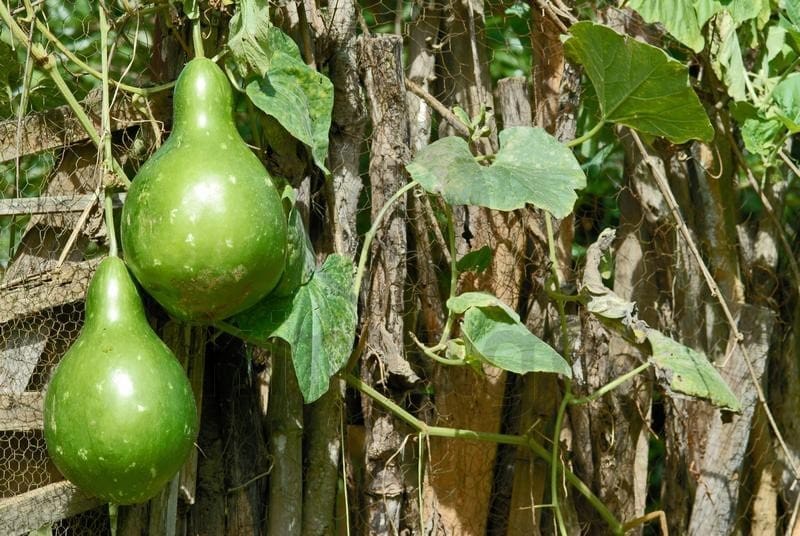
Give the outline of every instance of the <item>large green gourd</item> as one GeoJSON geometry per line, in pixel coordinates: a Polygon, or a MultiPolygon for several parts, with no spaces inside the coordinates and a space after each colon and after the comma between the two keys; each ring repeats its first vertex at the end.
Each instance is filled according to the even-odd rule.
{"type": "Polygon", "coordinates": [[[142,167],[132,184],[123,209],[121,226],[122,244],[126,261],[142,286],[176,318],[196,322],[210,322],[230,316],[256,303],[276,286],[282,274],[286,248],[286,223],[279,195],[263,165],[245,144],[238,133],[232,118],[232,90],[223,71],[209,59],[198,58],[189,62],[180,75],[175,88],[173,130],[167,141],[142,167]]]}
{"type": "Polygon", "coordinates": [[[87,292],[85,322],[79,337],[62,358],[47,388],[44,411],[44,429],[49,455],[64,476],[88,493],[117,504],[130,504],[144,501],[157,494],[181,467],[193,446],[198,431],[198,418],[192,390],[182,367],[169,349],[150,328],[136,287],[125,265],[119,258],[109,257],[100,263],[87,292]]]}

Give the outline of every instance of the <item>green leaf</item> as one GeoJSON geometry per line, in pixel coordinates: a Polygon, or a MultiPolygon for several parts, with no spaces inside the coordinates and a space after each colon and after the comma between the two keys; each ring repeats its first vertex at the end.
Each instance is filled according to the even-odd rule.
{"type": "Polygon", "coordinates": [[[649,329],[647,336],[652,348],[652,355],[651,360],[661,371],[665,373],[666,381],[672,390],[691,396],[706,399],[719,407],[735,411],[741,411],[741,405],[730,388],[704,354],[685,346],[653,329],[649,329]]]}
{"type": "Polygon", "coordinates": [[[496,307],[471,307],[466,311],[462,325],[462,332],[468,356],[478,357],[499,368],[520,374],[531,372],[545,372],[562,374],[568,377],[572,376],[571,368],[565,360],[552,348],[533,334],[520,323],[509,318],[505,311],[496,307]]]}
{"type": "Polygon", "coordinates": [[[291,295],[301,286],[307,283],[312,276],[315,268],[315,255],[312,244],[303,224],[301,215],[296,206],[292,206],[288,217],[287,234],[287,252],[284,272],[277,286],[272,292],[275,296],[283,297],[291,295]]]}
{"type": "Polygon", "coordinates": [[[222,323],[224,328],[226,322],[244,340],[261,346],[270,347],[272,338],[284,340],[291,347],[294,366],[299,385],[306,404],[315,401],[328,390],[330,378],[346,364],[352,349],[357,319],[356,301],[351,291],[353,282],[353,263],[343,256],[333,254],[328,257],[323,265],[313,273],[311,279],[291,296],[281,297],[270,295],[250,309],[222,323]]]}
{"type": "Polygon", "coordinates": [[[786,15],[791,23],[800,31],[800,0],[781,0],[780,4],[782,9],[784,9],[786,15]]]}
{"type": "Polygon", "coordinates": [[[630,0],[629,6],[638,12],[647,23],[661,23],[673,37],[696,52],[700,52],[704,47],[704,39],[702,35],[702,26],[698,21],[694,4],[696,0],[630,0]]]}
{"type": "Polygon", "coordinates": [[[775,87],[772,95],[772,99],[775,105],[777,115],[788,129],[793,133],[800,132],[800,73],[793,73],[789,75],[775,87]]]}
{"type": "Polygon", "coordinates": [[[328,149],[329,133],[333,103],[333,85],[329,79],[304,63],[301,59],[296,44],[277,28],[270,28],[272,55],[264,77],[250,82],[246,85],[246,93],[255,106],[274,118],[293,136],[309,147],[316,165],[327,174],[328,170],[325,165],[328,149]]]}
{"type": "Polygon", "coordinates": [[[571,27],[570,34],[565,43],[565,49],[572,60],[583,65],[597,93],[603,120],[623,124],[645,133],[665,137],[674,143],[683,143],[691,139],[710,140],[714,134],[711,124],[697,96],[690,87],[687,67],[668,57],[663,50],[621,35],[610,28],[589,22],[578,22],[571,27]]]}
{"type": "Polygon", "coordinates": [[[505,312],[509,319],[515,322],[520,322],[520,317],[513,309],[498,298],[492,294],[481,292],[467,292],[448,299],[447,306],[454,314],[463,314],[471,308],[498,308],[505,312]]]}
{"type": "Polygon", "coordinates": [[[488,246],[484,246],[477,250],[471,251],[458,260],[456,265],[458,272],[474,271],[478,273],[484,272],[490,266],[493,256],[493,250],[488,246]]]}
{"type": "Polygon", "coordinates": [[[746,80],[748,73],[743,61],[741,48],[734,20],[726,11],[717,17],[715,37],[710,46],[711,65],[715,73],[724,83],[730,96],[739,101],[747,100],[746,87],[746,80]]]}
{"type": "Polygon", "coordinates": [[[481,166],[474,159],[465,140],[453,136],[440,139],[419,151],[413,161],[406,166],[409,173],[428,192],[442,195],[448,203],[456,205],[472,205],[507,211],[521,208],[527,203],[549,211],[558,219],[567,215],[572,211],[577,196],[574,190],[585,187],[585,176],[572,152],[541,128],[513,127],[501,131],[499,137],[501,146],[491,167],[481,166]]]}
{"type": "Polygon", "coordinates": [[[265,75],[269,66],[271,55],[269,45],[271,24],[269,20],[269,7],[267,0],[240,0],[238,9],[230,20],[228,46],[230,53],[225,62],[245,80],[255,73],[261,76],[265,75]]]}
{"type": "Polygon", "coordinates": [[[784,129],[783,124],[777,119],[766,119],[760,116],[753,118],[748,118],[742,123],[741,132],[745,147],[749,152],[765,157],[772,155],[777,147],[778,138],[784,129]]]}

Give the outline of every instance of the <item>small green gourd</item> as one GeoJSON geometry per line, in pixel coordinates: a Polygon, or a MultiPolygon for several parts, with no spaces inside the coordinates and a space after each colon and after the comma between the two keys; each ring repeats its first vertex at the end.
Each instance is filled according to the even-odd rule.
{"type": "Polygon", "coordinates": [[[151,329],[135,285],[123,261],[116,257],[108,257],[100,263],[87,291],[85,323],[77,339],[60,361],[46,389],[44,412],[44,433],[50,457],[62,474],[85,492],[115,504],[131,504],[145,501],[157,494],[181,467],[193,447],[198,431],[198,415],[190,384],[182,367],[170,350],[151,329]]]}

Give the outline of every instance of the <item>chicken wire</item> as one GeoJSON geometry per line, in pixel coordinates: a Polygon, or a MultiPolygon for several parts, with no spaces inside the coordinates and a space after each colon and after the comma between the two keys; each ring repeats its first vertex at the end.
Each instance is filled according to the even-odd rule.
{"type": "MultiPolygon", "coordinates": [[[[106,246],[97,198],[91,207],[73,210],[73,201],[65,200],[61,211],[58,206],[45,207],[51,212],[0,216],[0,323],[0,399],[5,405],[0,407],[6,425],[0,422],[0,500],[18,497],[63,480],[48,458],[41,430],[40,396],[55,365],[78,334],[83,318],[82,298],[94,268],[106,246]]],[[[3,199],[85,195],[91,197],[97,190],[100,174],[97,151],[85,142],[71,143],[1,163],[3,199]]],[[[489,45],[490,77],[530,76],[531,56],[525,5],[511,2],[486,2],[484,15],[487,23],[477,30],[489,45]]],[[[619,224],[619,198],[626,189],[619,169],[622,157],[619,151],[609,158],[610,166],[591,172],[589,188],[576,207],[575,269],[579,267],[583,252],[602,228],[619,224]]],[[[362,1],[363,31],[401,34],[407,45],[413,45],[423,6],[431,13],[443,12],[444,3],[362,1]]],[[[669,324],[684,312],[675,308],[669,288],[675,279],[668,268],[679,265],[678,259],[663,264],[659,251],[667,240],[678,240],[675,225],[664,222],[661,227],[638,236],[654,264],[668,267],[650,274],[657,295],[653,303],[646,304],[652,325],[669,324]]],[[[69,34],[72,52],[97,67],[97,20],[82,2],[87,14],[77,28],[63,23],[69,16],[61,2],[46,1],[39,15],[61,39],[69,34]]],[[[109,525],[106,508],[101,506],[57,522],[52,527],[53,534],[105,534],[109,525]]],[[[660,497],[658,468],[663,466],[663,400],[655,401],[651,452],[654,467],[648,505],[657,509],[660,497]]],[[[495,526],[500,527],[508,506],[503,505],[514,465],[515,451],[501,448],[495,479],[497,492],[492,504],[495,526]]],[[[38,77],[31,82],[30,116],[52,106],[54,92],[46,78],[38,77]]],[[[125,151],[148,153],[136,148],[144,138],[135,134],[146,129],[133,128],[115,133],[115,144],[125,158],[125,151]]],[[[772,478],[777,488],[783,485],[768,464],[766,470],[744,482],[742,497],[751,503],[739,510],[749,512],[759,497],[751,493],[757,485],[753,478],[772,478]]],[[[763,443],[771,440],[767,428],[753,429],[749,459],[754,466],[762,466],[763,443]]],[[[82,98],[98,85],[91,76],[71,76],[66,60],[60,66],[82,98]]],[[[464,76],[475,66],[452,63],[437,66],[442,80],[464,76]]],[[[434,33],[435,49],[447,53],[455,35],[434,33]]],[[[460,98],[447,85],[431,88],[445,103],[460,98]]],[[[777,288],[772,299],[780,302],[776,309],[783,309],[792,302],[777,288]]],[[[542,270],[541,260],[526,252],[525,264],[531,269],[542,270]]],[[[16,147],[18,139],[4,135],[0,129],[0,147],[16,147]]],[[[787,523],[792,510],[778,503],[775,514],[787,523]]],[[[130,55],[115,58],[118,74],[129,66],[130,55]]],[[[710,307],[715,302],[706,295],[691,307],[710,307]]],[[[144,86],[148,79],[148,68],[140,65],[137,71],[144,86]]],[[[415,288],[411,286],[407,308],[416,307],[415,288]]],[[[25,65],[25,51],[15,51],[16,64],[25,65]]],[[[0,119],[11,123],[17,119],[6,109],[0,119]]],[[[503,405],[514,407],[513,388],[503,405]]],[[[138,50],[137,57],[148,58],[146,45],[138,50]]],[[[704,326],[690,337],[702,339],[704,326]]],[[[531,274],[532,279],[543,279],[547,274],[531,274]]],[[[755,277],[776,277],[767,271],[755,277]]],[[[127,24],[140,23],[132,18],[127,24]]]]}

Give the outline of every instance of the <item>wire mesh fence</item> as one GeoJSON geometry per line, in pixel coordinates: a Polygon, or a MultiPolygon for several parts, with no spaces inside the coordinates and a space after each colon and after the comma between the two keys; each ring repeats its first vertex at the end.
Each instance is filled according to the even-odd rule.
{"type": "MultiPolygon", "coordinates": [[[[0,417],[0,508],[16,513],[6,527],[9,534],[26,533],[47,524],[55,535],[109,533],[108,509],[85,497],[76,496],[47,456],[42,430],[42,395],[56,363],[78,335],[83,321],[83,298],[94,269],[107,251],[100,195],[102,180],[101,155],[65,107],[60,93],[33,63],[29,48],[11,46],[5,27],[0,40],[0,72],[6,91],[0,97],[0,417]]],[[[682,273],[691,262],[683,240],[664,206],[653,205],[652,186],[640,178],[616,133],[608,128],[599,145],[580,155],[589,181],[576,206],[574,226],[562,230],[575,236],[566,255],[570,260],[574,287],[588,247],[605,227],[623,227],[638,246],[618,251],[614,263],[641,265],[641,277],[619,281],[637,299],[640,316],[652,326],[672,326],[688,344],[704,347],[714,360],[728,356],[728,327],[713,296],[698,279],[682,273]]],[[[532,78],[532,48],[529,3],[485,1],[478,26],[460,25],[450,15],[450,3],[361,1],[361,34],[397,34],[403,38],[407,75],[448,106],[476,97],[462,94],[453,80],[487,76],[494,82],[509,76],[532,78]],[[457,62],[452,52],[470,41],[482,43],[483,64],[457,62]],[[432,54],[426,67],[423,50],[432,54]]],[[[89,71],[99,72],[99,25],[94,2],[46,2],[12,3],[12,13],[21,19],[32,8],[31,36],[59,60],[58,69],[99,126],[99,79],[89,71]]],[[[176,5],[159,3],[138,5],[130,12],[121,3],[113,8],[111,77],[141,88],[161,81],[157,41],[173,38],[179,51],[189,52],[176,5]],[[156,13],[168,22],[157,27],[153,22],[156,13]]],[[[764,534],[761,519],[771,516],[781,528],[792,526],[798,494],[787,479],[763,414],[756,409],[741,474],[725,477],[741,479],[738,506],[740,533],[764,534]]],[[[158,145],[167,119],[168,99],[163,93],[143,99],[115,90],[112,117],[115,156],[132,172],[158,145]]],[[[645,429],[640,443],[648,455],[647,496],[639,499],[651,510],[668,509],[662,500],[664,471],[670,470],[669,444],[675,401],[655,389],[642,398],[633,397],[645,429]]],[[[742,279],[747,289],[759,289],[766,305],[778,312],[774,332],[785,337],[774,353],[793,348],[784,318],[795,318],[796,300],[782,279],[776,257],[763,242],[760,257],[750,259],[742,279]]],[[[545,532],[553,526],[546,505],[514,503],[511,493],[521,457],[518,450],[504,447],[498,450],[487,534],[506,534],[510,508],[542,509],[545,532]]],[[[541,244],[512,252],[521,267],[528,295],[541,295],[549,268],[541,244]]],[[[758,223],[764,218],[742,179],[733,224],[740,226],[741,245],[763,239],[758,223]]],[[[504,398],[491,400],[509,430],[525,421],[513,413],[527,400],[521,377],[507,377],[504,398]]],[[[671,181],[690,203],[698,187],[688,167],[706,165],[696,153],[673,152],[671,181]]],[[[532,298],[518,308],[533,330],[557,347],[557,328],[532,298]]],[[[433,261],[436,280],[446,280],[447,262],[441,253],[418,255],[413,243],[406,262],[433,261]]],[[[435,414],[429,392],[407,394],[418,413],[447,421],[449,415],[435,414]]],[[[418,310],[424,291],[412,271],[403,312],[418,310]]],[[[348,433],[356,437],[364,423],[357,400],[346,405],[348,433]]],[[[686,487],[702,495],[699,460],[683,460],[694,478],[686,487]]],[[[311,197],[312,211],[324,220],[323,188],[316,186],[311,197]]],[[[796,371],[766,373],[776,393],[796,371]]],[[[362,141],[361,177],[368,183],[369,134],[362,141]]],[[[679,403],[682,418],[704,410],[701,402],[679,403]]],[[[404,443],[405,471],[416,471],[412,443],[404,443]]],[[[527,232],[541,223],[535,214],[526,213],[519,232],[527,232]]],[[[430,131],[447,133],[447,122],[435,113],[430,131]]],[[[581,337],[577,310],[570,310],[571,335],[581,337]]],[[[359,216],[361,232],[369,224],[369,208],[363,204],[359,216]]],[[[603,439],[608,450],[618,443],[613,426],[603,439]]],[[[437,230],[435,203],[422,217],[437,230]]],[[[603,420],[606,406],[592,406],[593,418],[603,420]]],[[[432,232],[431,241],[438,249],[447,250],[441,237],[432,232]]],[[[426,470],[435,477],[441,460],[431,460],[426,470]]],[[[784,408],[777,408],[781,424],[792,420],[784,408]]],[[[544,412],[526,422],[532,428],[548,415],[544,412]]],[[[700,229],[707,220],[698,213],[692,229],[700,229]]],[[[464,393],[461,403],[469,404],[476,393],[464,393]]],[[[552,441],[537,427],[542,443],[552,441]]],[[[530,463],[533,481],[540,467],[530,463]]],[[[609,282],[614,280],[613,263],[609,263],[609,282]]],[[[464,230],[469,252],[470,230],[464,230]]],[[[276,14],[287,6],[273,5],[276,14]]]]}

